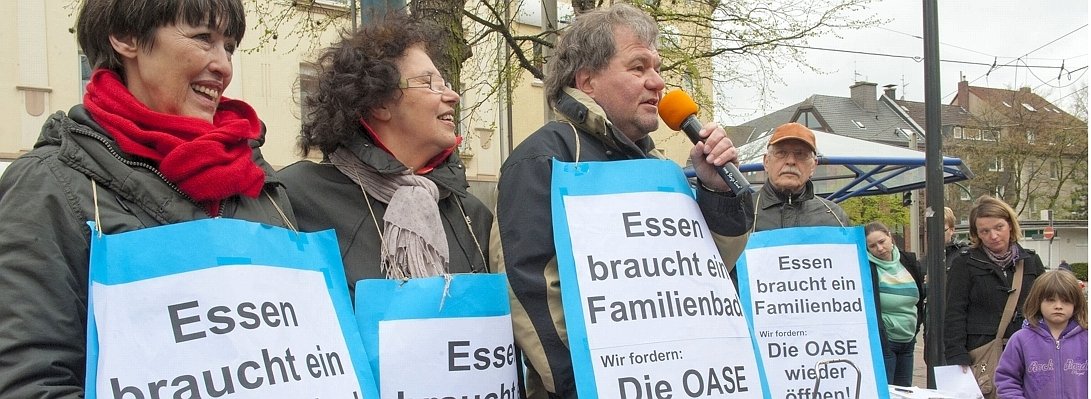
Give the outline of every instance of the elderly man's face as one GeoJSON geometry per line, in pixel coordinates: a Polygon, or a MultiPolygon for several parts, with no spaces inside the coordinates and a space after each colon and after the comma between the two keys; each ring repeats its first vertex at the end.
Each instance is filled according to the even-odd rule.
{"type": "Polygon", "coordinates": [[[786,140],[769,147],[763,161],[768,183],[772,184],[773,188],[780,192],[799,193],[814,173],[817,161],[811,148],[803,142],[796,140],[786,140]]]}
{"type": "Polygon", "coordinates": [[[595,100],[603,109],[614,126],[633,141],[637,141],[658,128],[659,117],[657,108],[665,83],[659,72],[661,61],[656,49],[643,42],[628,28],[618,28],[614,30],[616,52],[602,71],[577,73],[577,88],[595,100]]]}

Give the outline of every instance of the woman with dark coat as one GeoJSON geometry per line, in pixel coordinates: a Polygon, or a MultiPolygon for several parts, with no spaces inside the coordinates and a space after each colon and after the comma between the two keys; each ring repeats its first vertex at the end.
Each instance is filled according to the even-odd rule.
{"type": "Polygon", "coordinates": [[[455,110],[461,98],[432,62],[428,41],[432,37],[423,25],[398,12],[360,29],[326,50],[318,59],[318,89],[304,100],[310,108],[299,143],[303,156],[316,149],[322,153],[322,162],[300,161],[279,171],[297,211],[301,230],[310,231],[335,228],[351,293],[355,295],[355,282],[362,279],[427,277],[447,273],[486,272],[492,214],[484,204],[468,192],[464,166],[455,151],[462,138],[456,135],[455,110]]]}
{"type": "Polygon", "coordinates": [[[971,247],[960,251],[947,274],[946,307],[944,329],[945,355],[948,365],[963,365],[963,372],[968,372],[971,361],[969,352],[988,343],[995,338],[1005,305],[1016,278],[1023,279],[1014,313],[1003,334],[1003,338],[1007,338],[1020,328],[1024,320],[1022,310],[1027,295],[1037,278],[1044,270],[1042,262],[1035,252],[1023,248],[1018,243],[1022,235],[1016,214],[1009,205],[998,199],[988,196],[981,196],[970,211],[969,224],[971,247]],[[1015,268],[1018,262],[1023,262],[1022,275],[1016,275],[1015,268]]]}

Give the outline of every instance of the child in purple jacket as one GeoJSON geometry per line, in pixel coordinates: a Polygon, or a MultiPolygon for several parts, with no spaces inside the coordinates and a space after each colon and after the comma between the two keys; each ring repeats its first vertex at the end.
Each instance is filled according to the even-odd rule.
{"type": "Polygon", "coordinates": [[[1022,329],[1012,335],[1000,359],[995,377],[999,399],[1065,399],[1088,399],[1088,357],[1087,298],[1074,275],[1070,271],[1057,270],[1044,273],[1036,279],[1025,302],[1024,313],[1026,318],[1022,329]]]}

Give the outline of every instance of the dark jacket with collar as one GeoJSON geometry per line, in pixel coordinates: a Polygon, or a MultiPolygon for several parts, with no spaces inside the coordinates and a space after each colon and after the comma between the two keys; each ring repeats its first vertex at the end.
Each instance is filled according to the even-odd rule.
{"type": "MultiPolygon", "coordinates": [[[[328,162],[317,163],[304,160],[281,169],[277,174],[284,183],[299,220],[299,228],[303,231],[317,231],[333,228],[336,232],[351,295],[354,299],[356,281],[363,279],[386,278],[380,267],[380,231],[383,227],[387,205],[371,196],[365,197],[362,188],[328,162]]],[[[482,202],[467,191],[468,185],[463,164],[457,155],[453,154],[444,162],[423,176],[436,183],[437,187],[450,193],[438,202],[440,217],[448,242],[449,256],[448,270],[452,273],[486,272],[490,270],[487,261],[489,237],[493,215],[482,202]]],[[[402,173],[408,168],[387,152],[375,145],[362,130],[346,147],[362,161],[384,174],[402,173]]]]}
{"type": "MultiPolygon", "coordinates": [[[[103,232],[111,234],[188,221],[209,218],[204,209],[182,194],[146,161],[122,154],[113,138],[91,119],[84,107],[79,105],[72,108],[67,116],[61,111],[49,117],[33,150],[13,162],[0,179],[0,304],[0,397],[25,398],[35,397],[74,398],[84,396],[89,251],[91,231],[87,223],[95,218],[96,208],[103,232]],[[93,196],[92,179],[97,187],[97,202],[93,196]]],[[[287,227],[281,212],[294,223],[292,209],[270,166],[263,159],[254,141],[254,161],[265,170],[266,178],[262,194],[257,198],[233,197],[222,201],[221,216],[287,227]]]]}
{"type": "MultiPolygon", "coordinates": [[[[947,274],[946,301],[944,328],[945,355],[948,365],[970,365],[969,351],[987,343],[995,337],[1014,277],[1014,262],[1002,268],[991,262],[982,248],[971,247],[963,249],[955,260],[947,274]]],[[[1027,250],[1017,245],[1019,249],[1019,259],[1023,262],[1022,284],[1016,306],[1015,315],[1006,327],[1003,337],[1007,338],[1020,328],[1024,319],[1022,311],[1025,300],[1035,280],[1044,270],[1040,257],[1032,250],[1027,250]]]]}
{"type": "MultiPolygon", "coordinates": [[[[555,106],[560,120],[548,123],[532,134],[515,149],[502,167],[498,188],[497,214],[491,256],[493,263],[507,272],[512,296],[512,315],[517,343],[527,358],[528,384],[531,392],[544,387],[551,397],[575,398],[575,384],[560,297],[560,286],[554,245],[550,201],[551,161],[605,161],[656,158],[653,141],[648,136],[634,143],[611,125],[600,106],[581,92],[568,88],[555,106]]],[[[724,260],[732,265],[743,249],[752,220],[752,200],[750,195],[736,197],[698,189],[697,200],[724,260]]]]}
{"type": "Polygon", "coordinates": [[[756,232],[780,228],[791,227],[824,226],[846,227],[850,225],[850,220],[839,205],[826,199],[814,195],[814,189],[812,181],[807,181],[803,192],[796,195],[785,195],[774,190],[771,184],[767,183],[762,186],[755,199],[755,205],[758,209],[754,227],[756,232]]]}

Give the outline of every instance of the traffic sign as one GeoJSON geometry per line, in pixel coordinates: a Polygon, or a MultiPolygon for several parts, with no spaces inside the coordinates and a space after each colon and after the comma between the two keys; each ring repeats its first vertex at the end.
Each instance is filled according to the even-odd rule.
{"type": "Polygon", "coordinates": [[[1051,226],[1046,226],[1044,230],[1043,237],[1046,239],[1053,239],[1055,234],[1054,228],[1051,226]]]}

